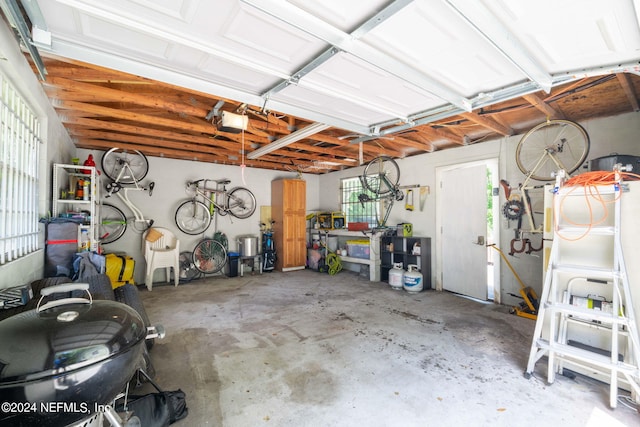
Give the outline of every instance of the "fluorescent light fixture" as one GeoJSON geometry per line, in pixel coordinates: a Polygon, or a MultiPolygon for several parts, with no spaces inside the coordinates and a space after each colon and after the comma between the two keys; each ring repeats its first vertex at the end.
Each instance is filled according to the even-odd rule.
{"type": "Polygon", "coordinates": [[[261,156],[272,152],[322,131],[330,127],[330,126],[322,123],[316,122],[281,138],[276,140],[269,144],[251,152],[247,156],[248,159],[256,159],[261,156]]]}

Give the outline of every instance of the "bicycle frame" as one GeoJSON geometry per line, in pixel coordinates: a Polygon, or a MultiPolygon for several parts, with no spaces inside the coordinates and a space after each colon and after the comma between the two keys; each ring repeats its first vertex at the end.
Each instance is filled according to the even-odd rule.
{"type": "Polygon", "coordinates": [[[543,232],[543,225],[541,224],[537,227],[536,227],[531,206],[529,195],[529,191],[536,189],[542,188],[545,186],[530,186],[528,185],[531,180],[531,176],[535,174],[540,167],[544,162],[547,156],[551,158],[551,159],[558,168],[558,170],[565,170],[565,168],[549,148],[547,149],[537,162],[534,167],[526,176],[524,181],[519,188],[522,194],[522,203],[524,206],[524,215],[526,215],[529,228],[528,230],[520,229],[517,231],[520,233],[529,233],[534,234],[543,232]]]}
{"type": "Polygon", "coordinates": [[[215,209],[218,209],[224,213],[228,212],[228,199],[226,187],[227,180],[220,181],[209,179],[203,179],[189,183],[194,187],[195,193],[194,198],[200,197],[202,198],[202,202],[208,205],[209,213],[213,216],[215,209]],[[207,182],[216,182],[216,189],[207,187],[207,182]],[[216,200],[220,194],[223,196],[223,203],[221,204],[216,202],[216,200]],[[201,188],[199,182],[204,182],[201,188]]]}
{"type": "MultiPolygon", "coordinates": [[[[395,200],[400,200],[403,198],[399,198],[398,194],[402,195],[404,193],[398,193],[401,186],[393,186],[387,178],[382,174],[380,174],[380,178],[391,191],[388,195],[382,196],[378,196],[377,198],[373,199],[364,193],[360,194],[360,202],[362,203],[372,201],[378,201],[380,204],[379,209],[385,209],[384,217],[380,221],[379,215],[376,219],[378,227],[385,227],[389,216],[393,206],[395,200]]],[[[364,179],[361,175],[361,180],[364,179]]]]}
{"type": "Polygon", "coordinates": [[[107,185],[107,198],[114,194],[125,204],[134,215],[134,228],[139,229],[135,224],[142,224],[141,230],[144,231],[153,225],[153,219],[146,219],[141,211],[129,198],[129,191],[149,191],[149,195],[152,194],[154,183],[150,183],[149,187],[142,187],[136,179],[134,183],[134,187],[123,187],[119,182],[127,169],[130,176],[135,176],[126,162],[121,170],[120,170],[116,179],[113,183],[107,185]],[[121,190],[125,194],[121,195],[121,190]]]}

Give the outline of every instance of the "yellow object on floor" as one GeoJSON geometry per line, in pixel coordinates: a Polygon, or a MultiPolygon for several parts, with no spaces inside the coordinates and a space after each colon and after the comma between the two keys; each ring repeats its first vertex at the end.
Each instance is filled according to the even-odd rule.
{"type": "Polygon", "coordinates": [[[513,306],[510,312],[519,316],[535,320],[537,319],[538,304],[539,304],[537,295],[532,288],[525,285],[513,267],[504,254],[494,243],[488,246],[490,246],[497,250],[521,286],[520,292],[523,302],[518,306],[513,306]]]}
{"type": "Polygon", "coordinates": [[[132,257],[125,255],[119,255],[111,253],[105,255],[105,271],[111,282],[113,290],[128,283],[134,284],[134,279],[133,277],[135,265],[135,261],[132,257]]]}

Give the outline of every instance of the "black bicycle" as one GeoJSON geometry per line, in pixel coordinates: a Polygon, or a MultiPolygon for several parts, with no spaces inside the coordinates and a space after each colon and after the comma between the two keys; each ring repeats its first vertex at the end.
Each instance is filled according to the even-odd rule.
{"type": "Polygon", "coordinates": [[[364,188],[374,195],[372,196],[366,193],[361,193],[358,198],[362,204],[368,202],[380,200],[383,205],[383,209],[377,209],[378,215],[376,219],[379,227],[385,227],[388,218],[394,202],[404,200],[404,194],[399,185],[400,171],[398,164],[390,157],[386,156],[380,156],[371,160],[366,166],[360,178],[362,184],[364,188]],[[380,214],[384,210],[382,218],[380,214]]]}

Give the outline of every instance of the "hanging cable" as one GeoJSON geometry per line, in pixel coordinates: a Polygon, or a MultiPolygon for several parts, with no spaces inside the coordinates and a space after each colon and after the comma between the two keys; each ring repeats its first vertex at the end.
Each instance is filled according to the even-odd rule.
{"type": "Polygon", "coordinates": [[[245,162],[245,141],[244,134],[245,136],[245,131],[246,130],[242,129],[241,136],[241,176],[243,184],[245,187],[247,186],[245,178],[245,171],[246,167],[245,162]]]}
{"type": "Polygon", "coordinates": [[[640,175],[627,172],[603,171],[592,171],[577,175],[567,180],[563,185],[565,187],[572,187],[560,200],[558,211],[558,217],[555,221],[557,225],[560,218],[567,223],[577,227],[584,227],[586,232],[575,238],[570,238],[559,233],[557,233],[559,237],[565,240],[574,241],[579,240],[586,236],[590,232],[591,228],[605,222],[608,216],[608,211],[607,206],[616,202],[618,198],[622,196],[622,190],[618,189],[614,198],[608,198],[601,194],[600,187],[617,185],[625,179],[630,180],[636,180],[640,179],[640,175]],[[564,212],[564,203],[569,195],[581,188],[583,188],[585,200],[588,212],[588,218],[587,222],[578,222],[567,217],[564,212]],[[594,208],[599,207],[603,210],[599,218],[594,218],[594,208]]]}

